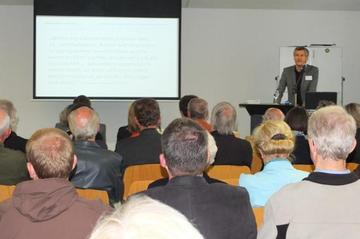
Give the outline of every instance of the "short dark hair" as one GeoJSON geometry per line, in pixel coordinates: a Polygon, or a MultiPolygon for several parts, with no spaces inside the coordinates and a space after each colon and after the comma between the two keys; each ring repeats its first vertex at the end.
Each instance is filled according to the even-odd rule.
{"type": "Polygon", "coordinates": [[[293,130],[300,131],[306,133],[307,129],[308,119],[308,115],[306,110],[305,109],[305,108],[297,106],[293,108],[286,114],[285,121],[290,127],[293,130]]]}
{"type": "Polygon", "coordinates": [[[77,96],[75,99],[74,97],[73,104],[81,104],[86,105],[90,107],[91,107],[91,102],[89,98],[87,96],[83,95],[81,95],[77,96]]]}
{"type": "Polygon", "coordinates": [[[179,118],[172,121],[166,129],[165,129],[161,138],[162,149],[169,170],[174,176],[187,175],[198,175],[202,173],[208,165],[207,156],[208,158],[208,137],[207,132],[203,129],[194,121],[188,118],[179,118]]]}
{"type": "Polygon", "coordinates": [[[141,98],[143,99],[136,100],[134,104],[134,114],[139,124],[144,127],[155,126],[159,126],[160,120],[160,110],[158,102],[156,100],[149,98],[141,98]]]}
{"type": "Polygon", "coordinates": [[[296,46],[293,52],[294,56],[295,54],[295,52],[298,51],[304,51],[306,56],[309,56],[309,51],[306,47],[302,46],[298,46],[297,48],[296,46]]]}
{"type": "Polygon", "coordinates": [[[183,116],[188,117],[189,117],[188,114],[188,105],[189,101],[193,99],[194,98],[199,98],[195,95],[185,95],[180,99],[179,104],[179,108],[183,116]]]}

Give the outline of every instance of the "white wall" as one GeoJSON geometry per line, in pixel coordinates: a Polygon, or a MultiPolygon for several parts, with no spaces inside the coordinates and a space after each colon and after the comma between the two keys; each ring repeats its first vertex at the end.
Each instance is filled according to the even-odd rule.
{"type": "MultiPolygon", "coordinates": [[[[274,76],[278,74],[279,58],[279,46],[316,43],[335,43],[343,48],[343,74],[346,78],[344,104],[353,101],[360,102],[360,94],[358,94],[360,69],[358,58],[360,54],[360,31],[358,27],[360,20],[360,12],[322,11],[264,10],[250,10],[200,9],[183,9],[182,38],[182,88],[183,94],[194,93],[208,100],[211,107],[219,101],[226,100],[236,105],[248,99],[259,99],[263,102],[270,102],[275,86],[274,76]]],[[[32,101],[32,58],[33,36],[32,30],[33,10],[32,6],[0,6],[0,97],[12,100],[18,109],[20,120],[18,132],[22,136],[29,137],[34,130],[43,127],[52,127],[58,119],[58,113],[70,102],[50,102],[32,101]]],[[[100,113],[103,122],[107,124],[107,138],[111,148],[115,142],[117,127],[126,124],[127,109],[129,102],[95,102],[94,107],[100,113]]],[[[160,102],[164,127],[174,118],[179,116],[176,102],[160,102]]],[[[244,136],[249,134],[249,117],[244,109],[239,109],[239,125],[240,133],[244,136]]]]}

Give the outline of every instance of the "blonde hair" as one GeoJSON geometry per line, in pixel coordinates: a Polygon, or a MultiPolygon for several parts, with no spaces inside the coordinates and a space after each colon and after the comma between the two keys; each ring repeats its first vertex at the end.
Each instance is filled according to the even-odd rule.
{"type": "Polygon", "coordinates": [[[354,118],[358,129],[359,127],[360,129],[360,104],[356,103],[350,103],[345,106],[345,110],[354,118]]]}
{"type": "Polygon", "coordinates": [[[134,132],[139,132],[140,130],[138,125],[136,124],[135,119],[135,101],[133,101],[130,106],[128,110],[128,130],[133,133],[134,132]]]}
{"type": "Polygon", "coordinates": [[[327,106],[316,111],[310,116],[308,126],[308,137],[313,140],[316,146],[318,154],[322,156],[322,158],[327,159],[332,159],[334,160],[341,159],[345,160],[352,149],[355,138],[356,130],[356,126],[354,118],[349,114],[340,106],[327,106]]]}
{"type": "Polygon", "coordinates": [[[289,154],[293,151],[295,143],[295,138],[289,126],[283,121],[267,120],[255,129],[254,134],[254,142],[257,150],[265,155],[282,154],[289,154]]]}
{"type": "Polygon", "coordinates": [[[119,207],[110,215],[100,219],[94,229],[89,239],[160,239],[203,239],[202,236],[188,220],[185,216],[173,208],[158,201],[152,199],[146,196],[141,195],[131,197],[129,201],[119,207]]]}
{"type": "Polygon", "coordinates": [[[63,131],[59,129],[51,128],[45,128],[36,131],[29,140],[26,145],[26,155],[28,160],[33,166],[36,173],[39,178],[68,178],[72,169],[73,164],[74,160],[74,150],[73,145],[68,135],[63,131]]]}

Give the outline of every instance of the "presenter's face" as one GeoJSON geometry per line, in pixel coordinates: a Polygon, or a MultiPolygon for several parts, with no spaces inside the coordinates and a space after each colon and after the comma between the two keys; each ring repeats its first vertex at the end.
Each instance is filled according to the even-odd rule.
{"type": "Polygon", "coordinates": [[[308,59],[308,58],[305,51],[301,50],[299,51],[295,51],[294,56],[295,65],[301,67],[305,65],[308,59]]]}

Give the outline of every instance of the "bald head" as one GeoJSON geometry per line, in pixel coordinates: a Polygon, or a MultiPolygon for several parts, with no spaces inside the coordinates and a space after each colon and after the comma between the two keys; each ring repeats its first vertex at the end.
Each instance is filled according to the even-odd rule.
{"type": "Polygon", "coordinates": [[[276,108],[268,108],[264,114],[263,117],[263,121],[272,120],[279,120],[283,121],[285,117],[283,113],[280,109],[276,108]]]}
{"type": "Polygon", "coordinates": [[[88,107],[84,106],[73,111],[69,114],[68,119],[69,127],[76,140],[95,140],[95,137],[99,129],[99,124],[100,120],[98,115],[95,111],[88,107]]]}
{"type": "Polygon", "coordinates": [[[8,137],[11,132],[10,127],[10,118],[6,111],[0,108],[0,142],[4,142],[7,137],[8,137]]]}

